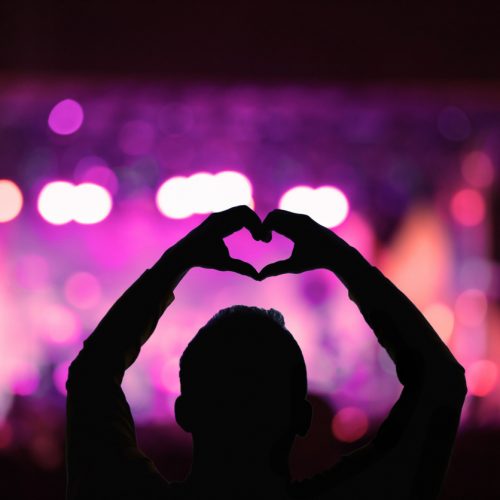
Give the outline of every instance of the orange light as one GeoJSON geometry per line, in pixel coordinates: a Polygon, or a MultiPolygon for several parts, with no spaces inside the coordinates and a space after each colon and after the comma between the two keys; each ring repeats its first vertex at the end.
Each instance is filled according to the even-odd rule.
{"type": "Polygon", "coordinates": [[[450,340],[454,326],[454,316],[452,310],[447,305],[440,303],[433,303],[423,310],[424,315],[431,325],[436,331],[445,344],[450,340]]]}

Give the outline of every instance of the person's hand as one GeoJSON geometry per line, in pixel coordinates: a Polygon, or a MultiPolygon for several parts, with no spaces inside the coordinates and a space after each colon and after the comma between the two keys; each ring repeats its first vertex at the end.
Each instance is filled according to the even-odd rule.
{"type": "Polygon", "coordinates": [[[221,212],[212,213],[198,226],[167,251],[170,256],[174,255],[174,261],[182,262],[186,268],[197,267],[209,268],[224,271],[232,271],[259,280],[259,273],[249,263],[230,257],[228,248],[222,239],[243,228],[247,228],[255,240],[270,241],[270,234],[264,232],[261,220],[255,212],[247,206],[240,205],[221,212]]]}
{"type": "Polygon", "coordinates": [[[259,279],[263,280],[268,277],[289,273],[300,273],[310,270],[323,268],[334,270],[340,268],[353,249],[348,244],[329,229],[317,223],[311,217],[279,209],[270,212],[264,220],[262,225],[268,236],[270,231],[274,231],[285,236],[294,242],[294,246],[291,256],[287,259],[269,264],[262,269],[259,274],[259,279]]]}

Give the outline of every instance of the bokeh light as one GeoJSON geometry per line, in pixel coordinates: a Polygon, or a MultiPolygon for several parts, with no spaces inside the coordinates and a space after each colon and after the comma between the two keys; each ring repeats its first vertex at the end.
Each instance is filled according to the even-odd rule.
{"type": "Polygon", "coordinates": [[[458,296],[455,303],[455,315],[458,321],[463,325],[467,327],[476,327],[481,325],[485,320],[487,309],[487,298],[484,292],[478,289],[467,289],[458,296]]]}
{"type": "Polygon", "coordinates": [[[90,273],[86,272],[75,272],[67,280],[64,286],[64,293],[68,303],[80,309],[89,309],[98,305],[101,298],[101,287],[96,277],[90,273]]]}
{"type": "Polygon", "coordinates": [[[214,203],[216,196],[215,190],[217,189],[217,184],[214,176],[209,173],[204,172],[200,172],[193,175],[188,178],[188,196],[190,200],[190,210],[194,213],[205,214],[214,211],[214,203]]]}
{"type": "Polygon", "coordinates": [[[177,176],[171,178],[164,182],[157,191],[156,202],[158,209],[163,215],[175,219],[187,218],[194,214],[202,214],[221,211],[239,205],[247,205],[253,208],[254,204],[252,196],[252,186],[249,180],[242,174],[235,171],[223,171],[216,174],[200,172],[189,177],[177,176]]]}
{"type": "Polygon", "coordinates": [[[84,118],[84,113],[81,105],[76,101],[72,99],[65,99],[56,104],[51,111],[48,118],[48,125],[52,131],[60,135],[69,135],[77,131],[82,125],[84,118]]]}
{"type": "Polygon", "coordinates": [[[74,342],[80,338],[81,330],[80,322],[77,316],[69,309],[61,304],[54,303],[40,307],[37,319],[37,324],[36,329],[39,336],[49,342],[55,344],[64,344],[74,342]]]}
{"type": "Polygon", "coordinates": [[[188,181],[187,177],[177,176],[171,178],[163,183],[158,190],[156,197],[156,204],[160,212],[166,216],[175,219],[187,218],[193,214],[191,200],[188,195],[188,181]]]}
{"type": "Polygon", "coordinates": [[[38,210],[41,216],[48,222],[55,225],[65,224],[72,220],[73,216],[72,206],[73,204],[73,184],[65,181],[55,181],[47,184],[41,191],[38,198],[38,210]]]}
{"type": "Polygon", "coordinates": [[[331,228],[335,227],[342,223],[346,218],[349,212],[349,204],[347,198],[341,190],[332,186],[323,186],[315,189],[308,186],[296,186],[284,193],[279,202],[279,208],[293,212],[308,215],[321,225],[331,228]]]}
{"type": "Polygon", "coordinates": [[[86,170],[82,177],[81,181],[88,183],[96,184],[103,187],[113,195],[118,191],[118,180],[116,174],[110,168],[103,166],[94,166],[86,170]]]}
{"type": "Polygon", "coordinates": [[[423,311],[424,315],[443,341],[443,342],[448,343],[453,332],[454,324],[454,315],[452,309],[445,304],[439,302],[428,305],[423,311]]]}
{"type": "Polygon", "coordinates": [[[334,437],[340,441],[350,443],[358,440],[364,436],[368,429],[368,419],[366,413],[360,408],[349,406],[351,407],[345,407],[339,410],[332,419],[332,430],[334,437]]]}
{"type": "Polygon", "coordinates": [[[476,188],[485,188],[491,185],[494,179],[495,172],[493,164],[489,156],[485,153],[481,151],[472,151],[465,156],[462,162],[461,167],[462,174],[465,180],[472,186],[476,188]]]}
{"type": "Polygon", "coordinates": [[[443,290],[443,284],[448,283],[451,277],[453,258],[449,231],[441,218],[429,207],[418,205],[409,211],[400,225],[389,246],[382,253],[379,264],[382,271],[413,301],[420,307],[425,306],[435,301],[440,297],[443,290]]]}
{"type": "Polygon", "coordinates": [[[99,185],[105,188],[113,195],[117,193],[119,184],[117,176],[113,170],[107,165],[106,161],[99,157],[93,156],[87,156],[78,161],[74,171],[74,179],[76,184],[87,182],[99,185]]]}
{"type": "Polygon", "coordinates": [[[89,183],[83,183],[76,186],[71,183],[64,181],[57,181],[49,183],[42,189],[38,198],[38,209],[41,216],[48,222],[55,225],[60,225],[65,224],[73,220],[81,224],[94,224],[102,221],[108,216],[112,208],[112,198],[108,191],[104,188],[95,184],[89,183]]]}
{"type": "Polygon", "coordinates": [[[465,226],[476,226],[484,220],[486,209],[484,199],[480,192],[473,189],[466,188],[458,191],[453,196],[451,200],[450,207],[451,212],[456,221],[465,226]]]}
{"type": "Polygon", "coordinates": [[[252,185],[248,178],[239,172],[233,171],[222,171],[214,176],[215,186],[212,191],[213,195],[212,201],[213,205],[212,211],[217,212],[239,205],[247,205],[254,209],[254,202],[252,196],[252,185]]]}
{"type": "Polygon", "coordinates": [[[466,370],[466,381],[469,394],[479,397],[483,397],[489,394],[496,386],[498,378],[498,368],[495,363],[489,360],[478,360],[470,365],[466,370]]]}
{"type": "Polygon", "coordinates": [[[72,210],[73,212],[73,219],[80,224],[94,224],[102,221],[110,214],[112,207],[112,200],[111,196],[106,189],[98,185],[91,183],[83,183],[74,187],[73,192],[74,197],[72,210]]]}
{"type": "Polygon", "coordinates": [[[21,211],[23,204],[23,198],[22,193],[18,186],[13,181],[6,179],[0,179],[0,223],[8,222],[16,218],[21,211]]]}

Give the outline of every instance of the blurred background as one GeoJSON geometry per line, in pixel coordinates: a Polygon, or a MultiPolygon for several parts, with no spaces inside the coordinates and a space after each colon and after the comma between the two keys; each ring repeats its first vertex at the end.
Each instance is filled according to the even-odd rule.
{"type": "MultiPolygon", "coordinates": [[[[500,8],[461,9],[452,3],[434,7],[353,5],[324,2],[277,2],[267,6],[258,2],[106,3],[105,2],[4,2],[0,15],[0,484],[6,498],[64,498],[65,385],[67,367],[104,314],[125,289],[169,247],[212,212],[245,203],[263,217],[275,207],[308,214],[355,246],[413,300],[465,368],[469,391],[442,499],[499,498],[500,484],[495,474],[500,458],[500,338],[500,96],[499,35],[495,30],[500,8]]],[[[276,308],[283,313],[306,358],[314,417],[310,435],[297,441],[290,462],[295,479],[311,476],[371,439],[402,390],[391,363],[336,277],[322,271],[273,278],[259,284],[239,275],[198,269],[191,271],[176,290],[176,298],[123,382],[136,422],[140,445],[168,479],[181,480],[190,469],[191,441],[173,420],[173,403],[178,393],[178,358],[193,335],[219,309],[236,303],[276,308]]],[[[260,267],[290,255],[293,244],[277,234],[269,245],[254,242],[245,230],[226,239],[231,254],[260,267]]]]}

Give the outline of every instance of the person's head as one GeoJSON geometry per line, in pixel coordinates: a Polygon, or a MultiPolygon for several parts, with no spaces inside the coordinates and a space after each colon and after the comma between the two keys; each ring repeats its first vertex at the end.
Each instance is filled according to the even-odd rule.
{"type": "Polygon", "coordinates": [[[310,404],[306,401],[307,389],[307,379],[305,362],[299,346],[289,331],[285,328],[283,316],[277,310],[237,305],[220,311],[201,328],[186,348],[180,360],[180,373],[181,395],[176,402],[176,420],[185,430],[206,439],[209,434],[223,440],[237,439],[240,444],[262,446],[267,442],[271,445],[278,440],[288,439],[290,446],[294,435],[305,435],[310,425],[311,413],[310,404]]]}

